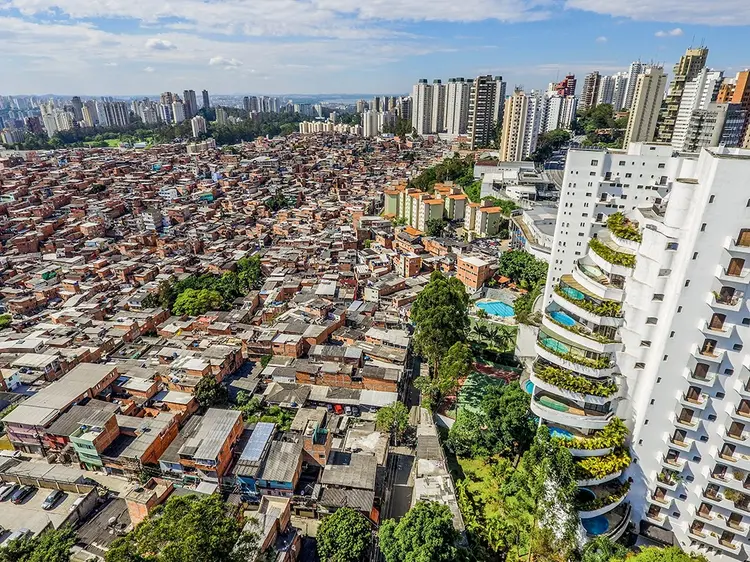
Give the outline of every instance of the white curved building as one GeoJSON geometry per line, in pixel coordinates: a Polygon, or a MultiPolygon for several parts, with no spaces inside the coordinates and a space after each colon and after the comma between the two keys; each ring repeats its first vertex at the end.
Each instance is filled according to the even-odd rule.
{"type": "Polygon", "coordinates": [[[750,277],[750,219],[750,151],[718,148],[681,156],[664,145],[634,143],[626,150],[573,150],[568,155],[534,367],[532,409],[556,434],[578,439],[568,443],[581,468],[580,516],[589,535],[620,536],[631,518],[645,535],[672,534],[683,549],[701,553],[713,560],[748,560],[750,553],[750,359],[744,341],[750,346],[750,309],[746,296],[750,277]],[[624,447],[611,438],[619,416],[631,432],[624,447]],[[634,461],[628,465],[628,447],[634,461]]]}

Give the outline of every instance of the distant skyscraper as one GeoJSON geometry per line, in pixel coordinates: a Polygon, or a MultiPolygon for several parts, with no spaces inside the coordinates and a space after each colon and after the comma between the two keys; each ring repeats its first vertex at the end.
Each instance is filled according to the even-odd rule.
{"type": "Polygon", "coordinates": [[[627,88],[622,108],[628,110],[631,108],[636,88],[638,75],[646,71],[647,65],[642,64],[640,61],[636,61],[631,64],[627,73],[627,88]]]}
{"type": "Polygon", "coordinates": [[[612,76],[613,84],[612,98],[611,103],[615,112],[621,111],[624,107],[628,89],[628,73],[624,72],[620,72],[612,76]]]}
{"type": "MultiPolygon", "coordinates": [[[[695,137],[697,129],[696,123],[700,123],[702,131],[706,129],[706,123],[713,119],[713,115],[703,114],[701,118],[692,119],[693,113],[699,110],[707,110],[710,104],[716,101],[717,94],[723,80],[723,71],[715,71],[704,68],[692,79],[685,82],[679,108],[675,120],[671,143],[674,148],[680,151],[689,150],[686,145],[688,144],[688,127],[692,122],[693,126],[691,134],[695,137]]],[[[726,111],[722,111],[719,116],[721,120],[716,137],[717,144],[726,111]]],[[[694,141],[690,144],[695,145],[699,141],[694,141]]]]}
{"type": "Polygon", "coordinates": [[[441,80],[437,79],[433,81],[432,90],[432,96],[433,98],[431,123],[433,131],[437,133],[445,132],[446,90],[446,85],[442,84],[441,80]]]}
{"type": "Polygon", "coordinates": [[[604,75],[599,78],[599,85],[597,95],[596,105],[603,104],[612,104],[614,92],[614,86],[615,84],[614,77],[604,75]]]}
{"type": "Polygon", "coordinates": [[[83,115],[82,111],[83,105],[80,97],[74,96],[71,101],[74,115],[76,121],[79,122],[83,120],[83,115]]]}
{"type": "Polygon", "coordinates": [[[208,109],[210,108],[210,102],[209,93],[205,88],[202,92],[202,98],[203,108],[207,110],[208,109]]]}
{"type": "Polygon", "coordinates": [[[160,102],[163,104],[167,104],[171,105],[174,100],[174,95],[170,92],[165,92],[160,95],[160,102]]]}
{"type": "Polygon", "coordinates": [[[202,116],[196,116],[191,119],[192,136],[197,138],[202,134],[207,133],[207,127],[205,118],[202,116]]]}
{"type": "Polygon", "coordinates": [[[516,89],[512,95],[506,100],[499,156],[500,161],[518,161],[522,160],[527,123],[529,112],[529,98],[523,90],[516,89]]]}
{"type": "Polygon", "coordinates": [[[478,76],[472,83],[469,108],[469,117],[467,130],[471,144],[471,149],[486,147],[490,146],[496,139],[497,135],[496,129],[501,118],[505,103],[504,96],[505,82],[502,81],[502,77],[494,77],[490,75],[478,76]]]}
{"type": "Polygon", "coordinates": [[[563,96],[553,91],[547,92],[543,101],[544,105],[541,122],[541,132],[547,132],[558,129],[570,129],[571,124],[576,114],[578,99],[574,96],[563,96]]]}
{"type": "Polygon", "coordinates": [[[562,96],[574,96],[576,88],[576,80],[575,75],[571,74],[565,77],[562,81],[554,85],[554,89],[556,93],[562,96]]]}
{"type": "Polygon", "coordinates": [[[626,149],[631,142],[651,142],[654,138],[659,111],[667,78],[661,67],[652,66],[642,74],[638,75],[633,102],[630,112],[623,145],[626,149]]]}
{"type": "Polygon", "coordinates": [[[183,105],[185,113],[185,118],[189,119],[196,115],[198,109],[196,95],[194,90],[183,90],[183,105]]]}
{"type": "Polygon", "coordinates": [[[431,120],[432,116],[433,93],[432,86],[428,84],[426,79],[420,79],[418,83],[413,86],[412,97],[412,124],[418,135],[424,135],[433,132],[431,120]]]}
{"type": "Polygon", "coordinates": [[[694,79],[705,66],[708,54],[708,49],[704,47],[693,49],[688,49],[674,68],[673,75],[667,94],[663,101],[657,124],[656,142],[670,143],[674,132],[675,124],[686,82],[694,79]]]}
{"type": "Polygon", "coordinates": [[[179,124],[186,119],[184,104],[179,100],[173,102],[171,106],[172,108],[172,112],[173,120],[175,124],[179,124]]]}
{"type": "Polygon", "coordinates": [[[400,118],[408,121],[412,121],[412,98],[408,96],[399,98],[396,102],[396,111],[400,118]]]}
{"type": "Polygon", "coordinates": [[[449,135],[458,135],[467,133],[471,88],[471,82],[467,82],[464,78],[451,78],[446,86],[446,130],[449,135]]]}
{"type": "Polygon", "coordinates": [[[216,108],[216,120],[217,124],[222,125],[226,123],[227,121],[227,113],[225,109],[224,108],[220,106],[216,108]]]}
{"type": "Polygon", "coordinates": [[[245,112],[249,113],[251,111],[250,104],[250,97],[246,95],[243,99],[243,107],[245,111],[245,112]]]}
{"type": "Polygon", "coordinates": [[[84,105],[82,109],[82,119],[87,127],[95,127],[98,123],[98,115],[96,106],[96,102],[92,100],[87,100],[84,105]]]}
{"type": "MultiPolygon", "coordinates": [[[[740,108],[744,113],[746,120],[742,128],[742,134],[743,140],[741,145],[745,148],[750,148],[750,70],[744,70],[737,73],[736,77],[732,80],[725,80],[717,96],[717,103],[730,103],[740,108]]],[[[736,108],[727,116],[727,122],[738,117],[736,108]]]]}
{"type": "Polygon", "coordinates": [[[361,99],[356,101],[356,112],[359,113],[363,113],[366,107],[367,102],[365,100],[361,99]]]}
{"type": "Polygon", "coordinates": [[[540,132],[544,108],[544,100],[541,92],[533,90],[528,95],[529,100],[527,112],[526,127],[524,133],[523,150],[521,155],[521,159],[527,159],[536,149],[538,137],[540,132]]]}
{"type": "Polygon", "coordinates": [[[598,71],[594,71],[586,76],[584,82],[580,100],[580,105],[583,110],[587,110],[596,106],[597,102],[600,79],[600,75],[598,71]]]}

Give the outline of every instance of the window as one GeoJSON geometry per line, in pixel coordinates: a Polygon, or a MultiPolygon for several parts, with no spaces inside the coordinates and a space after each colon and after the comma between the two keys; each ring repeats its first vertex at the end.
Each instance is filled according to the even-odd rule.
{"type": "Polygon", "coordinates": [[[640,342],[640,346],[643,347],[650,347],[651,345],[651,341],[647,340],[643,340],[640,342]]]}
{"type": "Polygon", "coordinates": [[[734,372],[735,371],[731,368],[727,368],[724,370],[724,374],[726,375],[730,375],[731,376],[734,372]]]}
{"type": "Polygon", "coordinates": [[[723,399],[725,397],[725,393],[721,392],[717,392],[716,394],[716,398],[719,399],[723,399]]]}
{"type": "Polygon", "coordinates": [[[660,269],[658,273],[658,276],[661,277],[669,276],[671,273],[671,269],[660,269]]]}
{"type": "Polygon", "coordinates": [[[701,226],[700,231],[703,232],[705,231],[707,224],[708,223],[703,223],[701,226]]]}
{"type": "Polygon", "coordinates": [[[708,416],[708,420],[711,421],[716,421],[717,417],[715,414],[712,414],[708,416]]]}
{"type": "Polygon", "coordinates": [[[692,257],[693,260],[697,259],[698,255],[699,255],[698,252],[694,252],[693,256],[692,257]]]}
{"type": "Polygon", "coordinates": [[[659,169],[664,169],[665,167],[665,163],[659,163],[658,166],[659,169]]]}
{"type": "Polygon", "coordinates": [[[593,166],[597,166],[598,164],[598,160],[594,159],[595,160],[591,160],[591,165],[593,166]]]}
{"type": "Polygon", "coordinates": [[[673,338],[675,335],[675,331],[671,331],[670,334],[670,336],[668,337],[673,338]]]}
{"type": "Polygon", "coordinates": [[[689,286],[690,282],[690,280],[686,280],[684,286],[687,287],[689,286]]]}
{"type": "Polygon", "coordinates": [[[593,194],[589,192],[585,194],[587,195],[585,196],[589,197],[593,194]]]}
{"type": "Polygon", "coordinates": [[[682,306],[678,306],[677,311],[677,313],[680,313],[682,310],[682,306]]]}
{"type": "Polygon", "coordinates": [[[632,173],[626,173],[625,176],[626,178],[630,178],[632,177],[632,173]]]}
{"type": "Polygon", "coordinates": [[[740,351],[743,349],[743,345],[741,344],[734,344],[733,346],[733,350],[736,351],[740,351]]]}
{"type": "Polygon", "coordinates": [[[677,250],[678,248],[678,243],[674,242],[667,243],[666,250],[673,251],[677,250]]]}
{"type": "Polygon", "coordinates": [[[664,299],[664,294],[654,294],[652,299],[653,301],[662,302],[664,299]]]}
{"type": "Polygon", "coordinates": [[[634,366],[634,368],[638,369],[642,369],[645,368],[645,363],[641,362],[636,362],[634,366]]]}
{"type": "Polygon", "coordinates": [[[715,195],[711,195],[709,199],[709,203],[713,203],[715,199],[715,195]]]}
{"type": "Polygon", "coordinates": [[[750,318],[746,318],[748,317],[744,318],[743,317],[742,324],[746,326],[750,326],[750,318]]]}
{"type": "Polygon", "coordinates": [[[625,166],[626,164],[626,162],[624,161],[619,161],[618,165],[621,166],[625,166]]]}
{"type": "Polygon", "coordinates": [[[646,321],[646,324],[649,325],[656,325],[658,321],[658,318],[654,317],[648,317],[646,321]]]}
{"type": "Polygon", "coordinates": [[[664,355],[663,357],[663,361],[667,361],[668,359],[668,355],[664,355]]]}

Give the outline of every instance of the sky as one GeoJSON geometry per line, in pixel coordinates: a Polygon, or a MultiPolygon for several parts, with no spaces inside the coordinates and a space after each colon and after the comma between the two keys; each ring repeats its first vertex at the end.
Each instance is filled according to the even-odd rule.
{"type": "Polygon", "coordinates": [[[251,94],[407,93],[418,78],[474,77],[481,74],[502,75],[510,87],[540,88],[572,71],[579,77],[579,88],[587,71],[611,73],[626,69],[633,60],[662,62],[668,72],[687,47],[705,44],[710,48],[708,65],[732,75],[750,65],[750,0],[425,0],[0,0],[0,94],[136,95],[204,88],[215,94],[251,94]]]}

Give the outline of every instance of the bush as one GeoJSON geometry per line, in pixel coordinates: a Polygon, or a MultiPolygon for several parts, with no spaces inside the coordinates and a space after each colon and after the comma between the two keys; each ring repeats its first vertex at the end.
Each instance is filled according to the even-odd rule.
{"type": "Polygon", "coordinates": [[[598,304],[592,301],[585,299],[578,300],[573,298],[558,285],[555,288],[555,293],[582,309],[597,315],[605,317],[613,317],[617,318],[622,316],[622,307],[620,302],[605,300],[598,304]]]}
{"type": "Polygon", "coordinates": [[[619,485],[616,489],[606,496],[603,497],[599,497],[589,501],[577,503],[576,508],[580,511],[593,511],[612,504],[618,501],[627,494],[631,486],[630,481],[625,481],[619,485]]]}
{"type": "Polygon", "coordinates": [[[628,452],[624,449],[618,449],[609,454],[601,457],[590,457],[581,459],[576,462],[576,478],[579,480],[601,479],[607,476],[626,469],[631,464],[631,458],[628,452]]]}
{"type": "Polygon", "coordinates": [[[567,370],[558,367],[550,366],[539,366],[535,365],[534,371],[537,377],[544,382],[572,392],[601,397],[607,397],[613,395],[618,389],[617,385],[613,382],[595,382],[567,370]]]}
{"type": "Polygon", "coordinates": [[[622,213],[618,212],[609,216],[607,220],[607,227],[616,236],[623,239],[641,243],[642,238],[636,223],[629,221],[622,213]]]}
{"type": "Polygon", "coordinates": [[[631,268],[635,267],[636,259],[634,255],[616,251],[610,248],[596,238],[589,240],[589,246],[595,253],[608,262],[615,265],[619,265],[624,267],[631,268]]]}
{"type": "Polygon", "coordinates": [[[592,450],[596,450],[622,447],[627,436],[628,432],[627,428],[624,423],[620,418],[615,417],[600,431],[594,437],[582,439],[554,437],[553,441],[561,446],[571,449],[592,450]]]}

